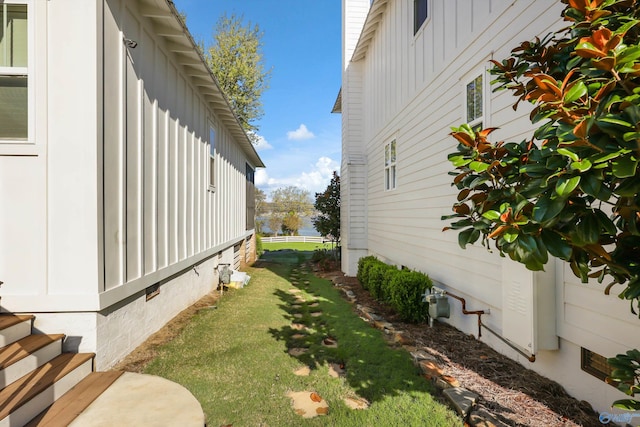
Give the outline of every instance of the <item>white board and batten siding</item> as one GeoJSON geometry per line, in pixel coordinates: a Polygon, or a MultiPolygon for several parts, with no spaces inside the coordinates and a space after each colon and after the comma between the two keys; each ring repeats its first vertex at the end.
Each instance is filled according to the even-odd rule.
{"type": "Polygon", "coordinates": [[[136,3],[119,0],[107,0],[104,11],[104,167],[104,262],[103,305],[128,293],[142,289],[245,238],[246,157],[229,132],[208,106],[183,65],[176,61],[164,38],[155,37],[157,29],[136,10],[136,3]],[[211,143],[215,144],[214,175],[215,188],[209,185],[209,155],[211,143]],[[137,48],[128,48],[122,41],[123,37],[137,42],[137,48]]]}
{"type": "MultiPolygon", "coordinates": [[[[364,49],[361,42],[355,50],[354,61],[347,64],[343,73],[342,102],[343,128],[343,174],[353,172],[344,162],[344,153],[363,153],[365,176],[352,183],[347,179],[342,197],[356,196],[354,200],[344,200],[343,207],[358,203],[363,194],[366,206],[357,213],[351,212],[346,224],[348,234],[364,231],[366,238],[365,254],[373,254],[390,263],[425,272],[439,285],[467,299],[469,309],[491,309],[491,314],[483,317],[483,321],[526,352],[538,354],[539,361],[528,366],[550,376],[561,360],[566,372],[579,379],[567,379],[566,387],[577,394],[594,378],[580,370],[580,360],[574,360],[582,346],[608,357],[627,348],[640,347],[640,343],[623,342],[637,334],[638,320],[615,297],[603,295],[601,285],[586,289],[562,263],[551,261],[544,272],[532,273],[510,260],[489,252],[478,244],[460,249],[455,231],[441,232],[446,223],[439,217],[450,214],[457,192],[446,172],[453,169],[447,158],[457,142],[448,135],[453,127],[465,122],[464,86],[477,75],[484,75],[484,126],[500,127],[492,136],[495,140],[519,141],[530,138],[534,128],[528,119],[529,106],[521,104],[516,113],[510,108],[515,99],[506,92],[491,93],[487,88],[489,59],[503,60],[519,43],[561,28],[561,2],[551,0],[522,1],[504,0],[471,1],[459,0],[429,0],[429,17],[417,33],[413,34],[413,1],[385,1],[386,7],[364,49]],[[385,191],[384,146],[393,140],[397,143],[397,181],[395,189],[385,191]],[[356,189],[360,183],[366,184],[362,194],[356,189]]],[[[449,322],[467,332],[477,334],[476,318],[462,316],[457,302],[452,300],[452,317],[449,322]]],[[[513,357],[518,355],[486,332],[482,339],[513,357]]],[[[355,275],[356,255],[343,268],[347,274],[355,275]]],[[[588,396],[593,404],[602,405],[604,401],[588,396]]],[[[354,32],[345,17],[346,34],[354,32]]],[[[348,246],[342,250],[350,255],[348,246]]]]}

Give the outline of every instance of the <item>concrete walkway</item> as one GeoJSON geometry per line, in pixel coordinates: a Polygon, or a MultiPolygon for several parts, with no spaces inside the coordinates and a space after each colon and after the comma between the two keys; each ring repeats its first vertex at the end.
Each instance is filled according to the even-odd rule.
{"type": "Polygon", "coordinates": [[[148,427],[203,427],[205,423],[205,417],[200,404],[188,390],[180,385],[166,379],[155,376],[125,372],[103,393],[86,408],[69,426],[78,427],[104,427],[125,426],[148,427]]]}

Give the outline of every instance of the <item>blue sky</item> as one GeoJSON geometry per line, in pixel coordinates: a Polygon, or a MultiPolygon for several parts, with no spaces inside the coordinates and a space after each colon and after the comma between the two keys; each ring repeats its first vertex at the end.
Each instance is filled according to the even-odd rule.
{"type": "Polygon", "coordinates": [[[261,142],[257,149],[267,168],[256,172],[256,185],[267,193],[277,188],[294,185],[309,191],[311,196],[327,187],[333,170],[339,170],[340,159],[341,115],[330,113],[341,85],[341,0],[174,0],[177,9],[187,14],[187,24],[195,40],[204,40],[206,45],[212,43],[213,28],[222,14],[242,16],[245,23],[258,24],[263,33],[263,51],[266,67],[272,69],[270,86],[263,96],[264,116],[258,123],[261,142]]]}

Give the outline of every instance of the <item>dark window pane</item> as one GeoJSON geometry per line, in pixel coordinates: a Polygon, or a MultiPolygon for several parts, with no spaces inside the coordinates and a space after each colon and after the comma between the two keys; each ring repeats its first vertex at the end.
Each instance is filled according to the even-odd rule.
{"type": "Polygon", "coordinates": [[[0,3],[0,66],[11,67],[27,67],[27,5],[9,5],[0,3]]]}
{"type": "Polygon", "coordinates": [[[28,139],[28,80],[26,76],[0,76],[0,139],[28,139]]]}
{"type": "Polygon", "coordinates": [[[419,30],[422,25],[426,20],[428,15],[428,0],[414,0],[414,35],[419,30]]]}

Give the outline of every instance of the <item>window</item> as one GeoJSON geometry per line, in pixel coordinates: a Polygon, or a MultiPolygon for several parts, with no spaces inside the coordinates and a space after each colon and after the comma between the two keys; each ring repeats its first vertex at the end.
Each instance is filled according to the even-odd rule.
{"type": "Polygon", "coordinates": [[[28,84],[29,80],[28,61],[28,37],[27,4],[7,1],[0,3],[0,140],[27,140],[29,136],[29,128],[28,105],[29,93],[28,84]]]}
{"type": "Polygon", "coordinates": [[[484,124],[483,121],[484,115],[483,74],[479,74],[466,84],[465,100],[466,112],[466,121],[475,131],[482,129],[484,124]]]}
{"type": "Polygon", "coordinates": [[[396,139],[385,145],[385,151],[384,155],[385,161],[385,190],[391,190],[396,188],[396,139]]]}
{"type": "Polygon", "coordinates": [[[414,0],[414,35],[416,34],[426,20],[428,16],[428,0],[414,0]]]}
{"type": "Polygon", "coordinates": [[[611,375],[613,369],[607,362],[607,358],[585,348],[581,348],[581,369],[586,372],[604,381],[606,380],[607,376],[611,375]]]}
{"type": "Polygon", "coordinates": [[[251,230],[255,228],[256,205],[255,194],[255,171],[247,162],[246,167],[246,230],[251,230]]]}
{"type": "Polygon", "coordinates": [[[214,167],[215,155],[215,144],[216,132],[213,126],[214,125],[210,125],[209,134],[209,145],[210,149],[209,156],[209,184],[210,188],[215,189],[215,171],[214,167]]]}

